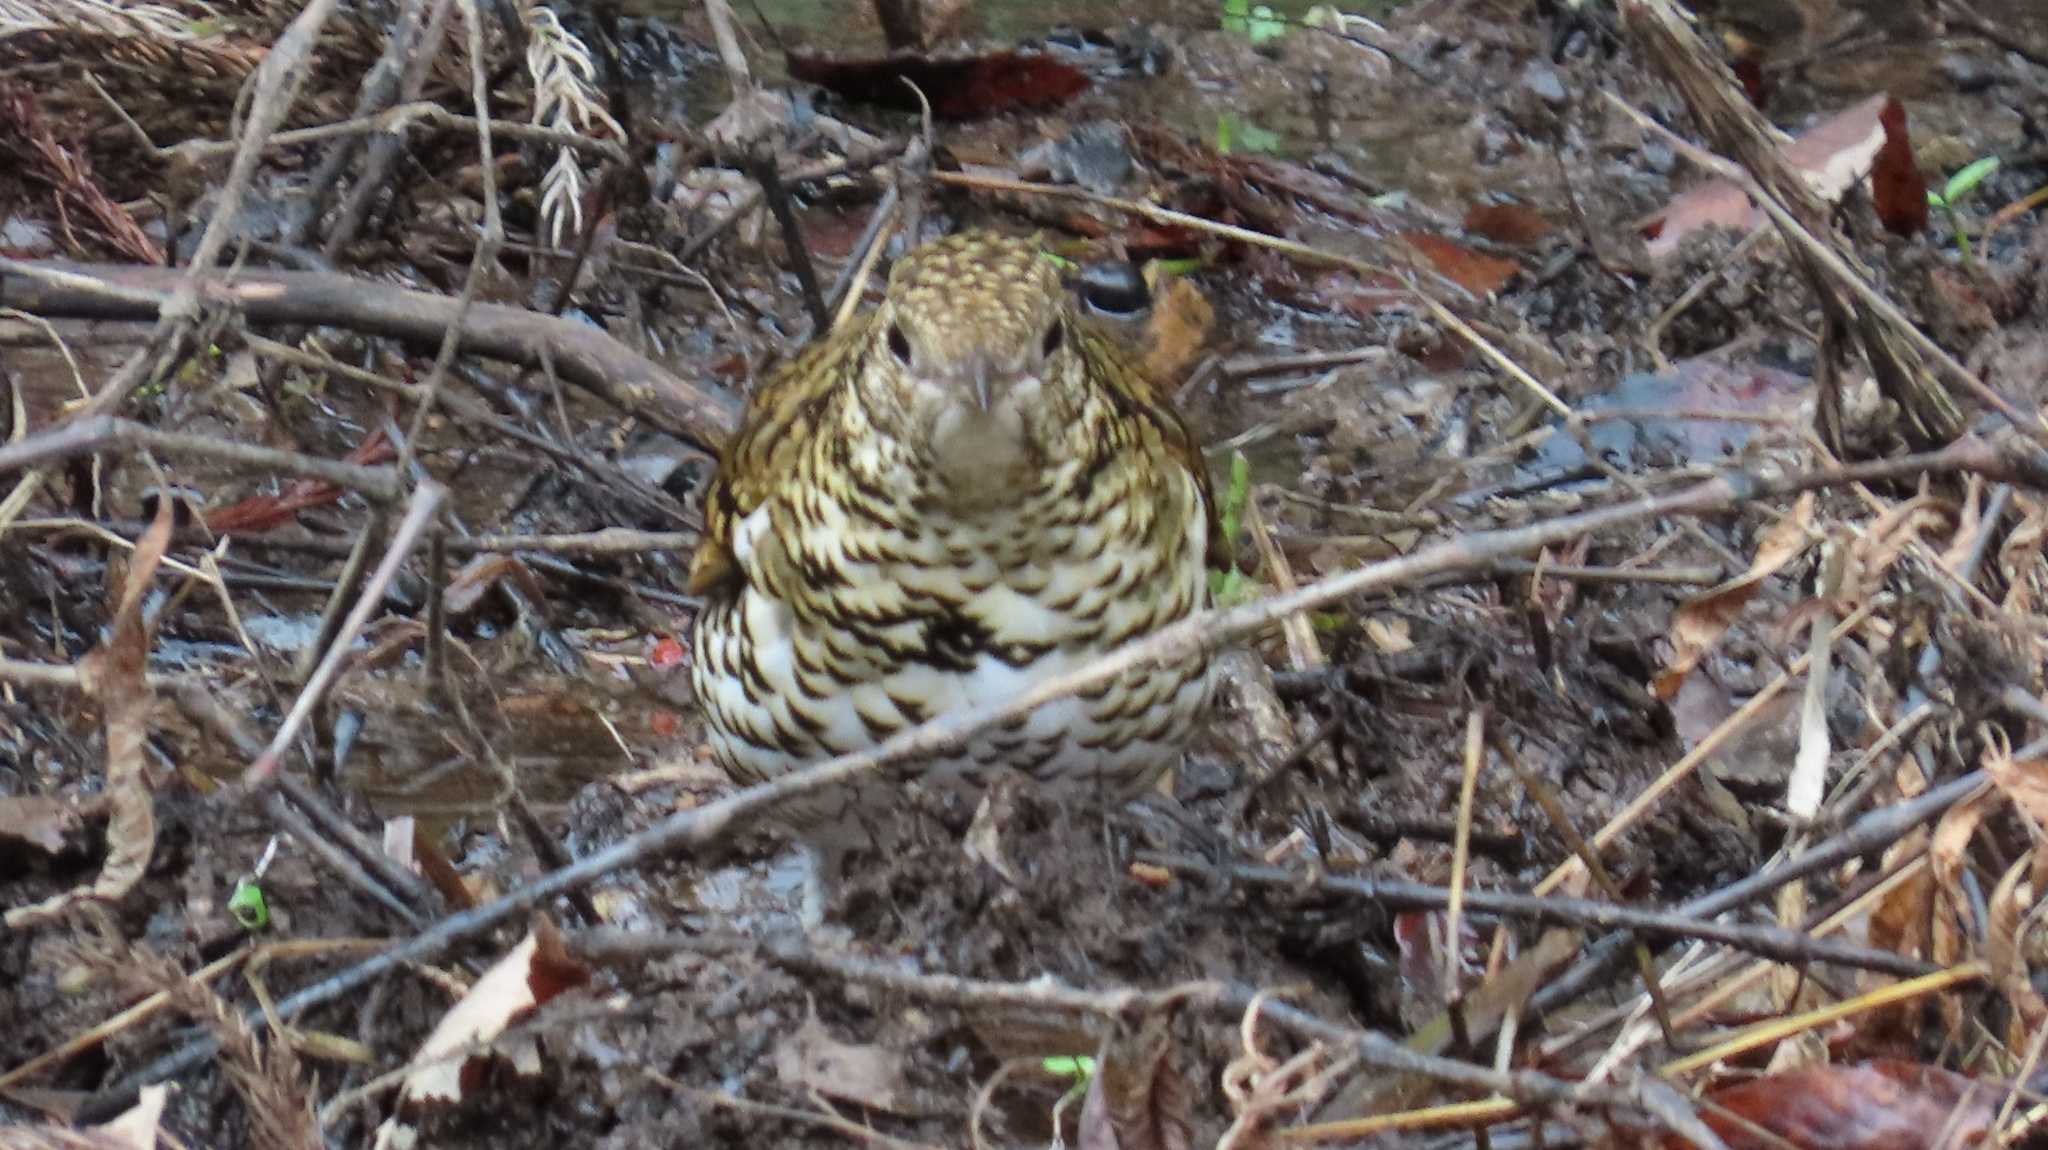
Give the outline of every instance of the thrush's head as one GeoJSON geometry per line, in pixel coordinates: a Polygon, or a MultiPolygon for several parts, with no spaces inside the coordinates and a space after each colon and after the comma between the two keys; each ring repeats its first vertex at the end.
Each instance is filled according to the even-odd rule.
{"type": "Polygon", "coordinates": [[[883,303],[871,318],[859,382],[864,406],[881,429],[928,455],[940,474],[955,486],[986,487],[1019,469],[1056,460],[1081,407],[1087,382],[1073,311],[1055,269],[1031,240],[974,232],[937,240],[911,253],[893,268],[883,303]]]}

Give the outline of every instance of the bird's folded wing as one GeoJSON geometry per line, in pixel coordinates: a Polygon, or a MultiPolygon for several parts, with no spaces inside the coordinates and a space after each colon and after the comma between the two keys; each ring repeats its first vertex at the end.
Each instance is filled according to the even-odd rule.
{"type": "Polygon", "coordinates": [[[860,321],[810,348],[776,370],[754,393],[739,431],[725,447],[704,502],[705,533],[691,562],[689,592],[703,595],[745,578],[732,548],[739,523],[795,480],[798,462],[807,444],[820,434],[831,434],[829,415],[836,393],[850,385],[855,360],[866,345],[860,321]]]}

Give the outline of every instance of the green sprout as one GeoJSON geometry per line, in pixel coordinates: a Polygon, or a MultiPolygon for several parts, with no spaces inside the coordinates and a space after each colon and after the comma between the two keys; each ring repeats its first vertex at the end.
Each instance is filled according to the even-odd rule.
{"type": "Polygon", "coordinates": [[[1096,1073],[1096,1061],[1092,1056],[1056,1056],[1044,1058],[1041,1064],[1046,1073],[1056,1078],[1076,1078],[1084,1083],[1096,1073]]]}
{"type": "Polygon", "coordinates": [[[1255,49],[1276,41],[1286,32],[1286,22],[1267,5],[1253,6],[1249,0],[1224,0],[1222,25],[1225,31],[1244,35],[1255,49]]]}
{"type": "Polygon", "coordinates": [[[1929,205],[1939,208],[1947,218],[1957,241],[1961,258],[1966,265],[1974,265],[1973,254],[1959,210],[1960,203],[1971,195],[1987,178],[1998,170],[2001,162],[1995,155],[1981,158],[1967,165],[1950,177],[1941,192],[1928,191],[1929,205]]]}
{"type": "MultiPolygon", "coordinates": [[[[1243,512],[1248,503],[1250,486],[1250,467],[1248,459],[1241,451],[1232,454],[1230,478],[1220,507],[1221,537],[1215,544],[1227,551],[1234,549],[1234,542],[1241,528],[1243,512]]],[[[1224,571],[1210,573],[1212,597],[1217,607],[1225,607],[1248,601],[1255,596],[1256,584],[1233,565],[1224,571]]]]}
{"type": "Polygon", "coordinates": [[[1235,113],[1222,113],[1218,119],[1216,150],[1219,154],[1227,155],[1237,151],[1248,153],[1271,153],[1278,150],[1281,142],[1280,134],[1240,119],[1235,113]]]}
{"type": "Polygon", "coordinates": [[[269,922],[267,904],[261,888],[255,880],[245,878],[238,881],[227,903],[228,911],[244,929],[253,932],[264,928],[269,922]]]}
{"type": "Polygon", "coordinates": [[[1062,1079],[1071,1078],[1073,1083],[1054,1104],[1050,1116],[1051,1126],[1055,1133],[1052,1145],[1057,1148],[1065,1145],[1059,1134],[1062,1123],[1062,1114],[1069,1105],[1084,1100],[1097,1069],[1097,1060],[1089,1056],[1052,1056],[1041,1060],[1041,1068],[1051,1076],[1062,1079]]]}

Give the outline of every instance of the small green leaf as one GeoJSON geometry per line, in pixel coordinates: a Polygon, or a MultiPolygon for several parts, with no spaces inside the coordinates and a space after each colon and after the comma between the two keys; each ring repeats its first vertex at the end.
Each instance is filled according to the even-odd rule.
{"type": "Polygon", "coordinates": [[[1065,273],[1070,273],[1078,269],[1080,265],[1074,262],[1049,251],[1041,250],[1039,254],[1056,268],[1065,273]]]}
{"type": "Polygon", "coordinates": [[[270,922],[267,906],[261,887],[254,881],[246,878],[238,881],[227,904],[228,911],[244,929],[252,932],[264,928],[270,922]]]}
{"type": "Polygon", "coordinates": [[[1228,33],[1247,34],[1251,12],[1250,0],[1224,0],[1222,27],[1228,33]]]}
{"type": "Polygon", "coordinates": [[[1247,34],[1252,46],[1259,47],[1281,38],[1287,30],[1287,25],[1272,9],[1264,5],[1259,5],[1252,10],[1251,18],[1247,26],[1247,34]]]}
{"type": "Polygon", "coordinates": [[[1225,541],[1234,540],[1241,528],[1243,510],[1248,503],[1250,480],[1250,470],[1248,458],[1241,452],[1232,452],[1230,475],[1219,516],[1225,541]]]}
{"type": "Polygon", "coordinates": [[[1236,116],[1226,113],[1219,116],[1217,127],[1215,147],[1216,152],[1221,155],[1231,155],[1235,121],[1236,116]]]}
{"type": "Polygon", "coordinates": [[[1041,1065],[1047,1073],[1056,1077],[1086,1079],[1092,1078],[1096,1070],[1096,1060],[1090,1056],[1054,1056],[1043,1059],[1041,1065]]]}
{"type": "Polygon", "coordinates": [[[1279,151],[1282,137],[1277,133],[1248,122],[1240,125],[1239,134],[1242,150],[1247,153],[1260,154],[1269,154],[1279,151]]]}
{"type": "Polygon", "coordinates": [[[1943,199],[1952,204],[1974,190],[1987,178],[1999,169],[2001,162],[1995,155],[1975,160],[1949,178],[1943,192],[1943,199]]]}
{"type": "Polygon", "coordinates": [[[1157,277],[1191,274],[1201,269],[1202,261],[1198,256],[1178,259],[1161,259],[1152,261],[1151,265],[1157,277]]]}
{"type": "Polygon", "coordinates": [[[1261,585],[1255,580],[1247,577],[1235,568],[1221,572],[1211,572],[1210,577],[1213,605],[1219,609],[1237,606],[1258,598],[1261,585]]]}

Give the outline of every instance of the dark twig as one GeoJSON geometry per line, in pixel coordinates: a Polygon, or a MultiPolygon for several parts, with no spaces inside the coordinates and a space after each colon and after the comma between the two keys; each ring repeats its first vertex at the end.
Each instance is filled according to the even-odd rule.
{"type": "MultiPolygon", "coordinates": [[[[564,445],[499,416],[483,404],[459,393],[444,390],[439,399],[440,405],[465,420],[493,434],[532,448],[564,465],[581,470],[606,492],[627,498],[649,512],[675,520],[692,521],[692,514],[673,498],[618,467],[594,456],[591,452],[564,445]]],[[[421,388],[253,334],[244,334],[244,342],[260,356],[293,363],[312,371],[324,372],[391,391],[417,401],[425,394],[421,388]]],[[[451,540],[451,545],[460,551],[462,543],[451,540]]],[[[543,346],[543,358],[551,358],[543,346]]]]}
{"type": "Polygon", "coordinates": [[[504,237],[490,121],[483,31],[476,4],[468,4],[465,17],[472,100],[478,113],[474,120],[478,141],[478,160],[484,216],[482,231],[472,255],[453,317],[444,330],[433,365],[423,386],[423,395],[415,406],[407,433],[397,444],[399,451],[398,468],[402,475],[411,469],[418,443],[425,430],[461,343],[463,328],[488,269],[495,267],[504,237]]]}
{"type": "MultiPolygon", "coordinates": [[[[1935,818],[1988,782],[1984,772],[1977,771],[1931,789],[1920,796],[1867,814],[1839,835],[1781,865],[1680,905],[1673,913],[1702,920],[1756,901],[1787,883],[1892,843],[1915,826],[1935,818]]],[[[1610,935],[1585,948],[1587,957],[1531,998],[1529,1006],[1533,1015],[1554,1011],[1588,990],[1625,956],[1629,935],[1610,935]]]]}
{"type": "MultiPolygon", "coordinates": [[[[1451,1084],[1503,1095],[1528,1108],[1536,1104],[1587,1104],[1612,1106],[1648,1115],[1699,1147],[1721,1147],[1725,1145],[1698,1117],[1682,1093],[1651,1075],[1627,1087],[1597,1087],[1584,1083],[1571,1083],[1536,1071],[1494,1071],[1465,1063],[1420,1055],[1382,1035],[1330,1022],[1270,997],[1258,1004],[1261,1015],[1305,1038],[1342,1045],[1368,1064],[1400,1073],[1420,1075],[1451,1084]]],[[[1246,1009],[1252,1005],[1253,991],[1234,988],[1232,997],[1246,1009]]]]}
{"type": "Polygon", "coordinates": [[[311,676],[322,653],[327,650],[342,623],[345,607],[356,594],[368,570],[371,557],[383,543],[389,527],[389,516],[382,507],[373,509],[349,545],[333,590],[324,604],[316,642],[308,645],[300,652],[293,670],[293,680],[302,683],[311,676]]]}
{"type": "Polygon", "coordinates": [[[384,501],[394,499],[399,491],[396,474],[390,468],[366,467],[235,441],[161,430],[111,416],[99,416],[65,424],[0,448],[0,473],[118,447],[135,448],[172,455],[190,455],[227,462],[253,471],[278,472],[322,480],[384,501]]]}
{"type": "MultiPolygon", "coordinates": [[[[1647,910],[1597,900],[1469,889],[1462,894],[1466,909],[1476,916],[1585,929],[1631,931],[1652,937],[1701,939],[1787,963],[1826,962],[1906,977],[1930,974],[1939,967],[1889,950],[1817,939],[1798,931],[1767,924],[1728,923],[1684,912],[1647,910]]],[[[1326,894],[1400,910],[1443,910],[1450,904],[1451,888],[1402,880],[1338,876],[1253,864],[1232,864],[1219,871],[1200,859],[1141,851],[1137,858],[1181,874],[1216,875],[1228,881],[1278,892],[1326,894]]]]}
{"type": "Polygon", "coordinates": [[[264,808],[277,825],[347,882],[400,917],[409,926],[417,930],[423,923],[423,919],[379,881],[371,876],[352,858],[318,831],[311,823],[281,792],[273,791],[264,798],[264,808]]]}
{"type": "MultiPolygon", "coordinates": [[[[409,22],[393,30],[392,40],[404,42],[388,44],[385,60],[395,67],[402,61],[397,90],[392,94],[387,81],[378,83],[378,90],[357,106],[361,113],[389,100],[416,101],[431,75],[433,63],[446,36],[448,18],[455,7],[453,0],[435,0],[423,26],[409,22]]],[[[321,253],[332,261],[353,241],[378,197],[384,193],[391,169],[404,154],[405,142],[400,136],[383,135],[372,138],[363,162],[336,217],[327,232],[321,253]]],[[[353,152],[353,141],[344,141],[342,152],[353,152]]],[[[339,165],[345,168],[346,154],[339,165]]]]}
{"type": "MultiPolygon", "coordinates": [[[[451,555],[517,552],[569,555],[608,556],[684,550],[694,547],[700,538],[696,532],[654,532],[623,528],[606,528],[591,532],[535,535],[493,534],[449,538],[445,543],[451,555]]],[[[351,543],[325,538],[291,538],[256,535],[236,538],[237,548],[256,548],[344,557],[354,549],[351,543]]],[[[12,530],[66,531],[81,528],[90,522],[76,519],[41,519],[17,521],[12,530]]],[[[108,521],[92,525],[129,538],[137,537],[147,525],[136,521],[108,521]]],[[[185,531],[173,536],[178,545],[208,545],[214,540],[197,531],[185,531]]]]}
{"type": "Polygon", "coordinates": [[[806,244],[787,189],[780,175],[776,153],[771,142],[764,140],[756,143],[748,157],[748,170],[761,188],[769,209],[776,219],[784,241],[784,245],[803,294],[804,303],[812,318],[814,332],[828,332],[832,313],[826,304],[811,255],[806,244]]]}
{"type": "Polygon", "coordinates": [[[446,495],[446,488],[429,480],[416,489],[405,518],[394,533],[391,544],[344,623],[327,647],[326,653],[302,689],[269,746],[244,774],[244,785],[255,785],[274,775],[282,755],[332,681],[353,642],[383,598],[383,592],[446,495]]]}
{"type": "MultiPolygon", "coordinates": [[[[315,127],[279,132],[270,138],[267,148],[276,149],[353,136],[402,135],[415,125],[426,124],[442,130],[475,130],[477,117],[454,112],[433,101],[414,101],[374,113],[315,127]]],[[[630,164],[630,156],[618,143],[569,131],[547,128],[523,122],[492,119],[487,123],[490,132],[521,143],[577,150],[616,164],[630,164]]],[[[215,158],[234,149],[233,141],[192,140],[164,149],[165,153],[195,162],[215,158]]]]}
{"type": "MultiPolygon", "coordinates": [[[[413,908],[437,907],[438,900],[432,889],[351,824],[305,784],[286,771],[277,776],[280,793],[332,841],[347,849],[366,869],[375,873],[381,886],[402,897],[413,908]]],[[[182,684],[173,689],[172,698],[183,715],[222,738],[245,758],[253,759],[262,753],[263,744],[213,690],[194,684],[182,684]]]]}

